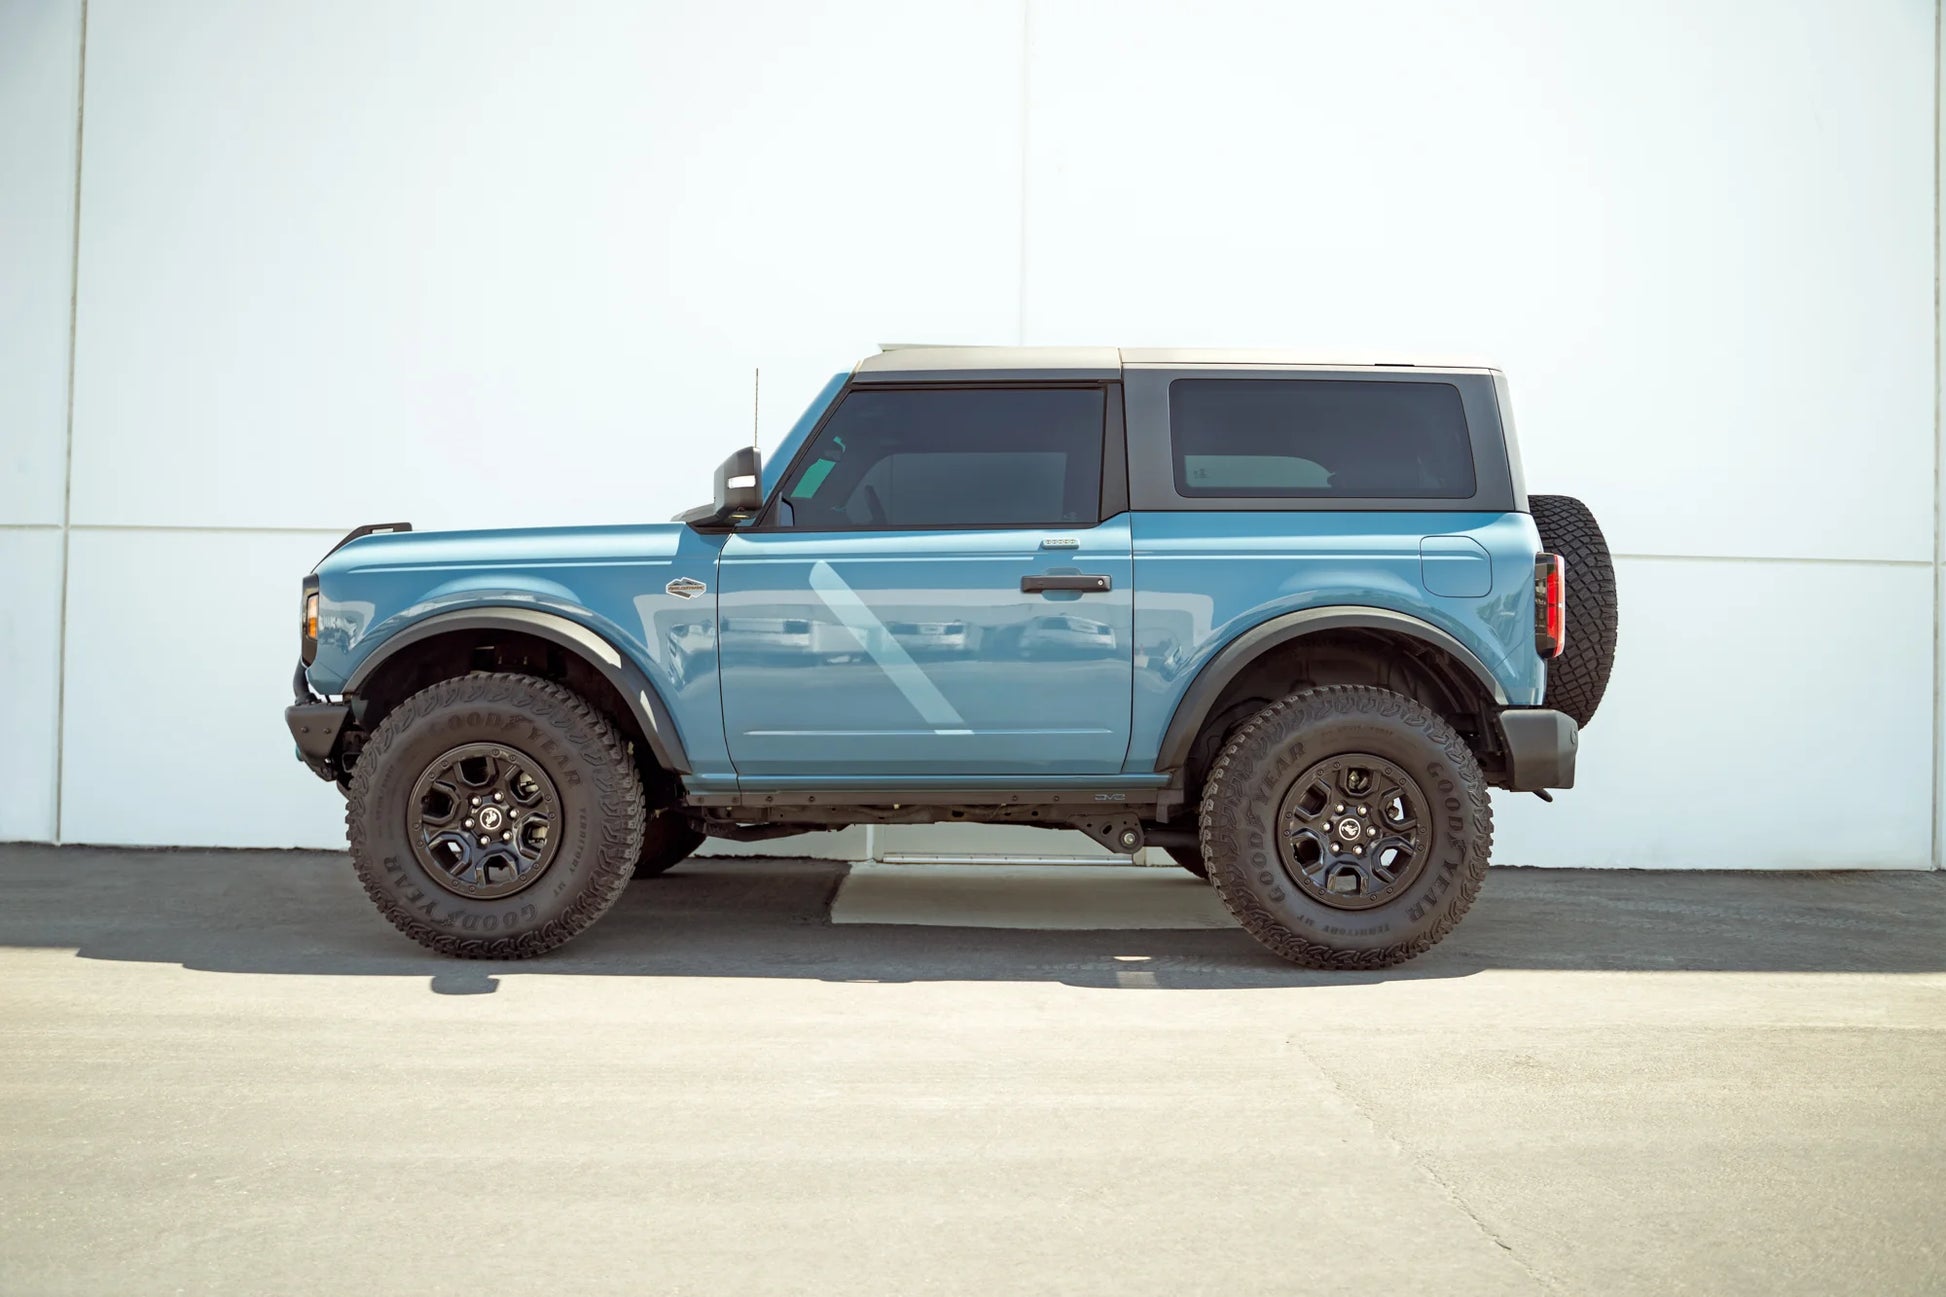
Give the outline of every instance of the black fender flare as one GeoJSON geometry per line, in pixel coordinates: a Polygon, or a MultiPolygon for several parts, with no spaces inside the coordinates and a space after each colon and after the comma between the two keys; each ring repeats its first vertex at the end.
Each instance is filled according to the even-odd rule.
{"type": "Polygon", "coordinates": [[[514,631],[546,640],[577,656],[604,678],[625,701],[659,765],[674,774],[691,774],[692,768],[671,715],[657,688],[635,662],[599,633],[562,615],[538,609],[495,606],[463,609],[437,614],[416,622],[390,636],[355,668],[344,685],[344,694],[355,695],[386,662],[425,640],[451,632],[492,629],[514,631]]]}
{"type": "Polygon", "coordinates": [[[1463,665],[1498,708],[1509,706],[1505,691],[1486,664],[1450,633],[1416,617],[1386,609],[1362,606],[1325,606],[1283,614],[1256,625],[1232,640],[1202,668],[1178,703],[1159,746],[1155,767],[1160,772],[1184,768],[1196,739],[1219,697],[1233,680],[1264,653],[1305,636],[1332,629],[1366,629],[1402,634],[1438,649],[1463,665]]]}

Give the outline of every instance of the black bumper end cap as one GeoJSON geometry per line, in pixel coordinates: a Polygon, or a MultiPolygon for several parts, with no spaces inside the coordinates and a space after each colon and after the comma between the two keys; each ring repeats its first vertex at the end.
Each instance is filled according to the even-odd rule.
{"type": "Polygon", "coordinates": [[[351,707],[348,703],[317,701],[293,704],[285,709],[285,717],[301,758],[320,778],[336,780],[336,758],[345,730],[351,719],[351,707]]]}
{"type": "Polygon", "coordinates": [[[1574,787],[1579,728],[1574,720],[1563,713],[1546,708],[1513,708],[1500,712],[1499,720],[1508,760],[1508,788],[1512,791],[1536,791],[1548,789],[1568,789],[1574,787]]]}

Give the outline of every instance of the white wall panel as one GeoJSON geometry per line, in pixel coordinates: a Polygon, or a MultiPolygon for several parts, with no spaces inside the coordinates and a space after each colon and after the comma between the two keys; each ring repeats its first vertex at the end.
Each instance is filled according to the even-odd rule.
{"type": "Polygon", "coordinates": [[[1026,307],[1029,341],[1288,346],[1369,359],[1424,353],[1486,357],[1511,375],[1531,486],[1588,498],[1621,552],[1916,559],[1932,558],[1933,7],[1915,3],[1765,5],[1727,0],[1596,6],[1528,0],[1479,5],[1042,0],[1033,6],[1026,307]]]}
{"type": "Polygon", "coordinates": [[[56,741],[58,634],[60,611],[60,532],[56,529],[0,529],[0,841],[52,841],[55,829],[54,761],[56,741]]]}
{"type": "Polygon", "coordinates": [[[80,522],[334,526],[398,517],[443,526],[660,519],[707,496],[714,464],[751,434],[751,367],[768,367],[774,439],[823,380],[888,336],[972,341],[1011,336],[1017,324],[1020,12],[982,4],[573,5],[211,2],[185,6],[99,0],[90,9],[74,510],[80,522]]]}
{"type": "Polygon", "coordinates": [[[0,6],[0,524],[60,523],[63,511],[74,206],[74,173],[80,56],[81,0],[15,0],[0,6]]]}
{"type": "MultiPolygon", "coordinates": [[[[1934,812],[1935,6],[1916,3],[1383,4],[1031,0],[1030,6],[849,0],[830,6],[581,4],[90,0],[82,194],[65,770],[65,836],[74,841],[284,846],[341,844],[340,803],[293,760],[283,726],[296,578],[342,528],[402,516],[426,527],[658,519],[705,496],[712,466],[750,431],[750,368],[764,367],[763,440],[772,446],[812,390],[882,340],[1277,344],[1356,358],[1453,352],[1497,362],[1512,376],[1530,485],[1588,498],[1623,554],[1624,560],[1622,665],[1583,750],[1581,785],[1554,805],[1500,796],[1500,860],[1547,865],[1920,867],[1931,859],[1934,812]]],[[[21,0],[0,9],[0,525],[60,518],[80,3],[21,0]]],[[[59,533],[0,529],[1,837],[50,834],[59,533]]],[[[1081,836],[961,827],[880,829],[880,852],[1096,854],[1081,836]]],[[[863,855],[864,830],[752,849],[863,855]]]]}
{"type": "Polygon", "coordinates": [[[320,535],[83,530],[71,536],[63,836],[70,843],[290,847],[343,847],[343,800],[299,763],[282,716],[298,651],[298,579],[333,540],[320,535]]]}
{"type": "Polygon", "coordinates": [[[1496,794],[1497,862],[1522,865],[1681,868],[1928,868],[1932,857],[1932,570],[1927,566],[1627,560],[1617,567],[1623,613],[1615,676],[1580,749],[1577,785],[1548,806],[1527,795],[1496,794]]]}

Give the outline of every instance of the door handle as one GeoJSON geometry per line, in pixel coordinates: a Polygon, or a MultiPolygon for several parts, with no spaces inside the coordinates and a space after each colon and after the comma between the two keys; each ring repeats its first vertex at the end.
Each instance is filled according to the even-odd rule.
{"type": "Polygon", "coordinates": [[[1022,576],[1020,583],[1021,591],[1027,593],[1054,591],[1107,592],[1111,589],[1111,578],[1107,575],[1072,574],[1022,576]]]}

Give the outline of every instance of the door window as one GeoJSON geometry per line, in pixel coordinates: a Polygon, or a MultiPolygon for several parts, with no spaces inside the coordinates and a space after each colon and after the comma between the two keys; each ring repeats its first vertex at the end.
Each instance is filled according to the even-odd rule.
{"type": "Polygon", "coordinates": [[[822,429],[784,488],[794,529],[810,531],[1092,525],[1099,521],[1105,397],[1101,387],[1083,388],[1014,388],[854,389],[822,429]]]}

